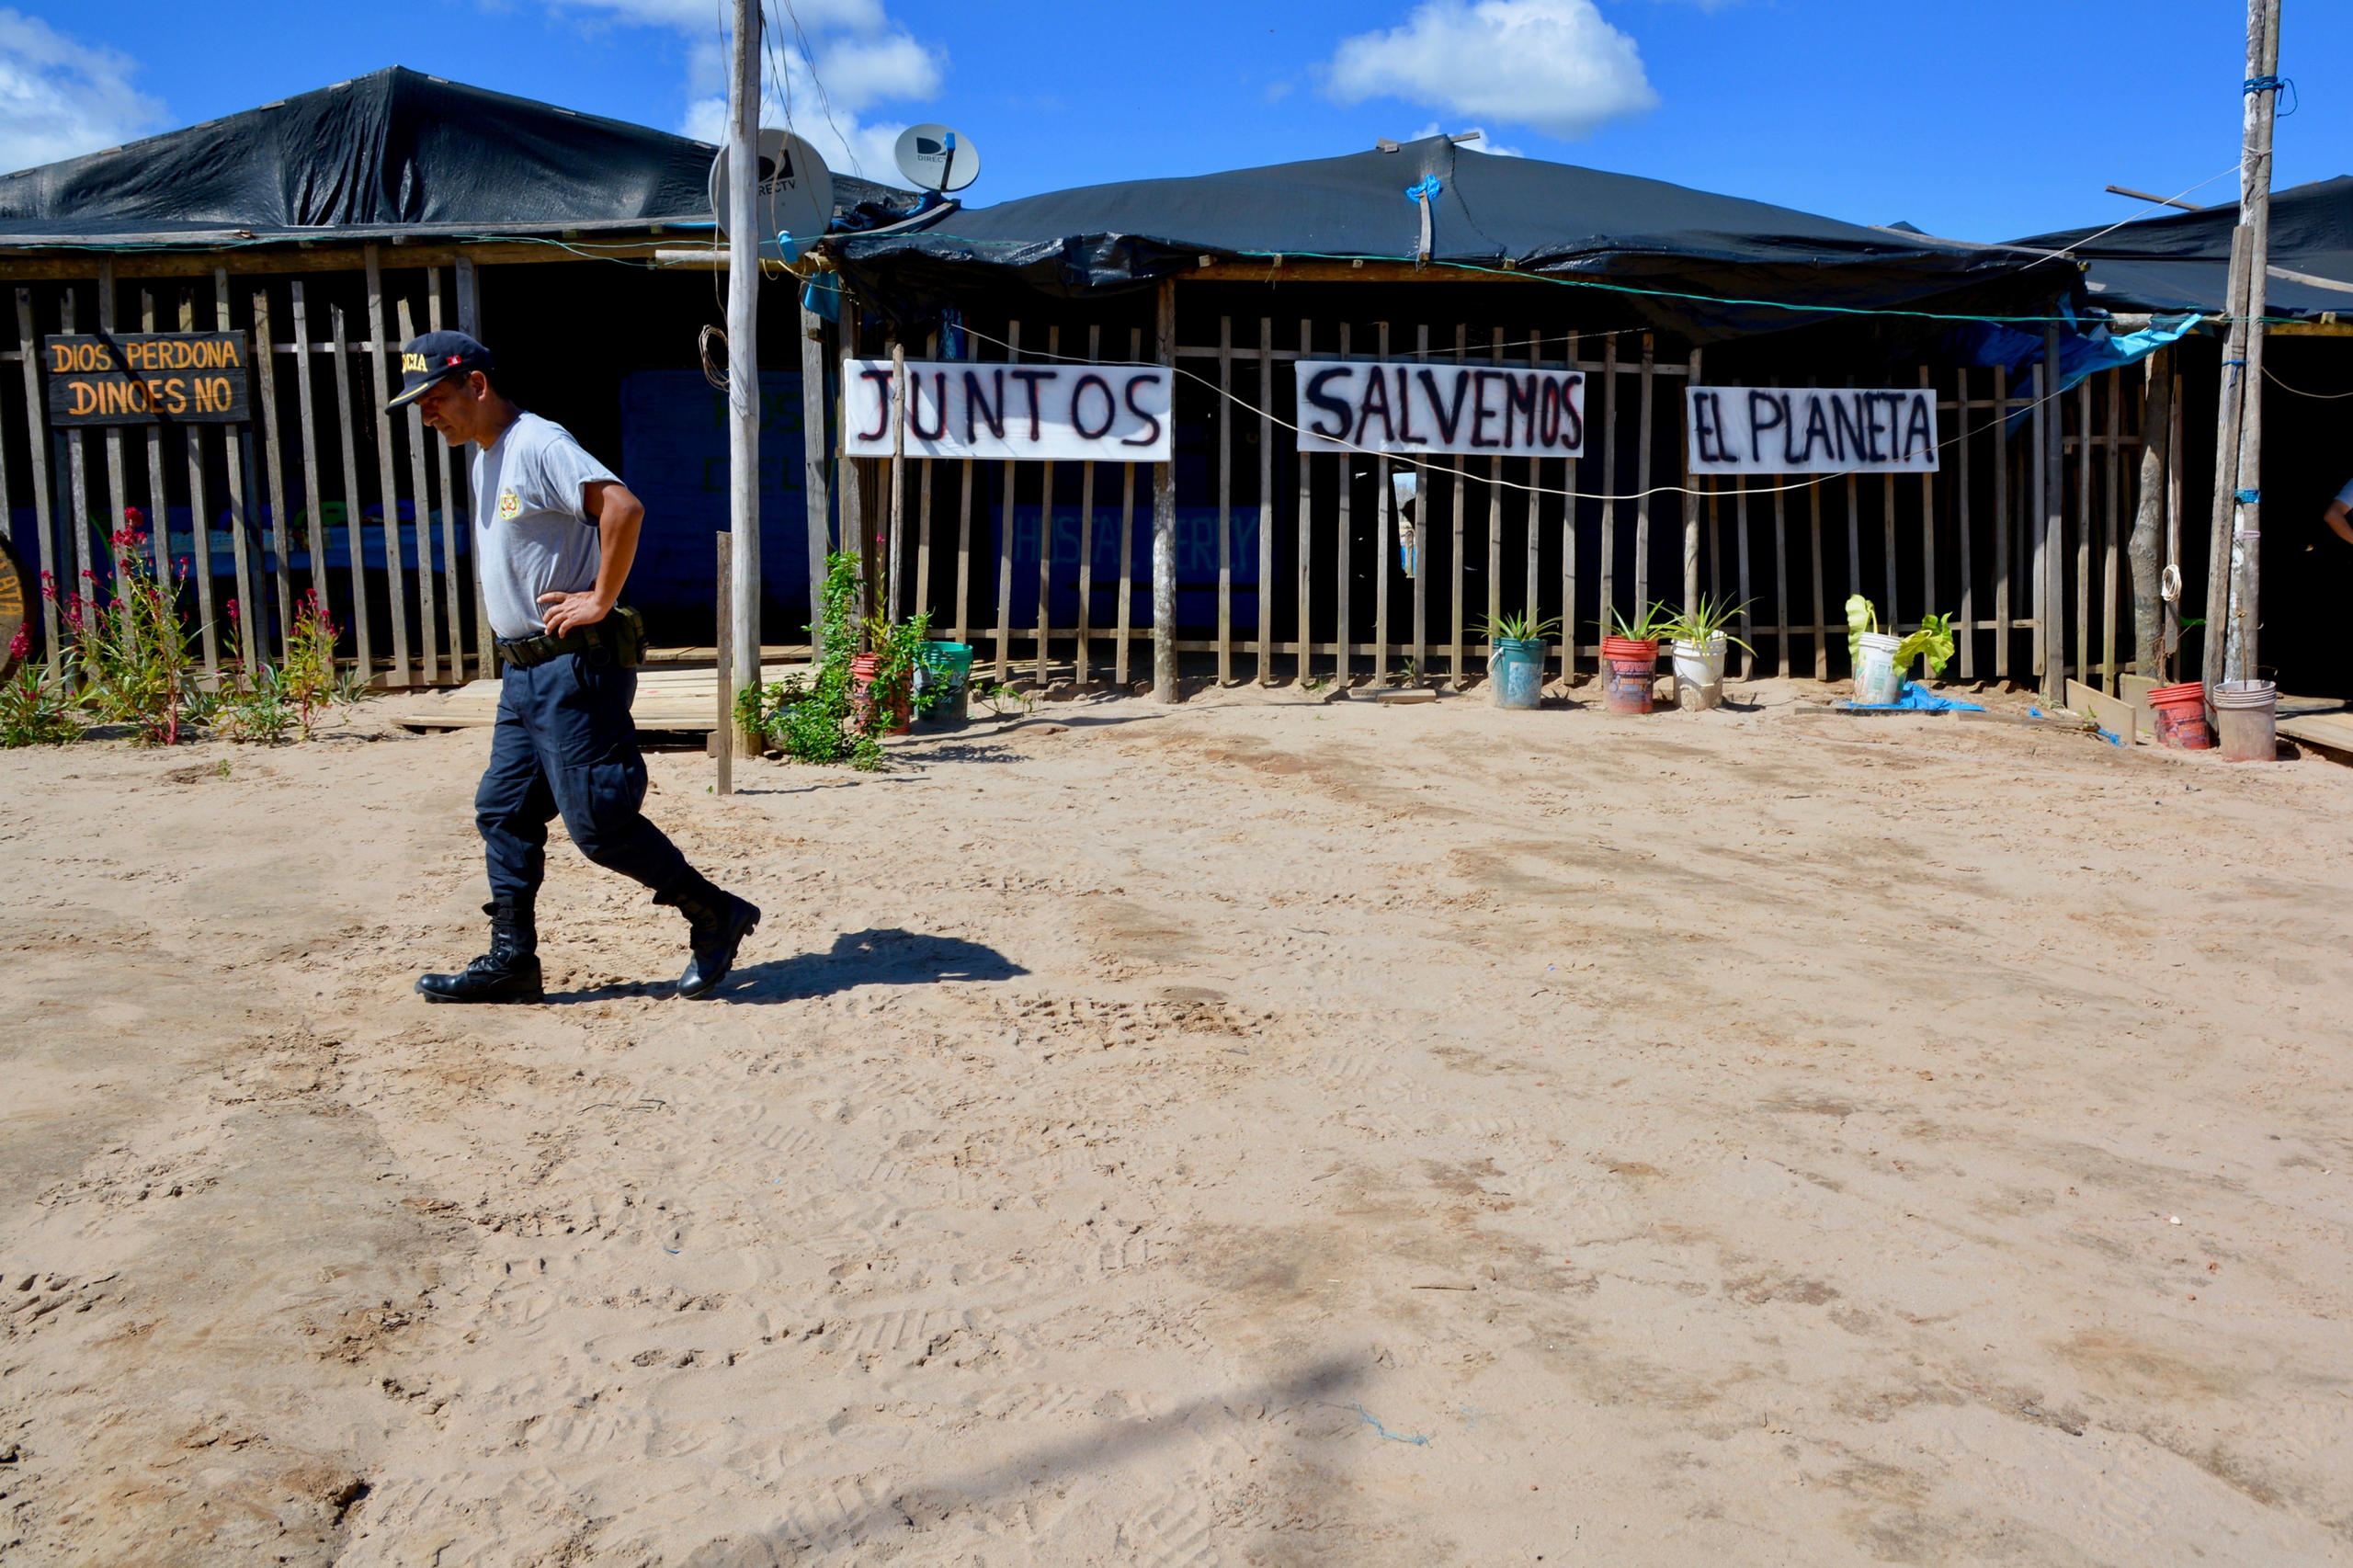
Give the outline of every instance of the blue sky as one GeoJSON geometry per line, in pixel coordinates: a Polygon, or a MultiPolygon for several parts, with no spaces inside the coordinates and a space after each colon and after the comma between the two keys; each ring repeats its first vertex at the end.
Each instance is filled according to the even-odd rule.
{"type": "MultiPolygon", "coordinates": [[[[1756,198],[1867,223],[1905,219],[1933,233],[1986,240],[2131,217],[2140,205],[2102,193],[2109,182],[2208,201],[2234,197],[2244,18],[2228,0],[1365,0],[1347,7],[1279,0],[979,5],[951,0],[791,0],[806,50],[785,48],[796,127],[815,135],[834,163],[889,177],[889,139],[909,120],[943,119],[977,142],[986,162],[972,202],[1131,176],[1190,173],[1359,150],[1376,138],[1483,126],[1493,146],[1756,198]]],[[[40,0],[0,11],[0,165],[13,167],[210,118],[392,63],[670,130],[708,133],[718,119],[721,0],[411,0],[400,6],[324,0],[40,0]]],[[[2279,123],[2280,185],[2353,172],[2353,0],[2286,0],[2282,74],[2297,80],[2302,108],[2279,123]]]]}

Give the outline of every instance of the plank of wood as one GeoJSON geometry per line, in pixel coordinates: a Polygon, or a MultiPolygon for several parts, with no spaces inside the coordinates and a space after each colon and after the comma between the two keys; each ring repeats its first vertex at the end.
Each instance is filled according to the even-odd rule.
{"type": "MultiPolygon", "coordinates": [[[[1017,465],[1009,460],[1002,464],[1003,490],[999,547],[995,661],[996,678],[1001,684],[1010,678],[1011,602],[1015,519],[1015,498],[1017,465]]],[[[1012,319],[1007,324],[1006,342],[1008,363],[1019,363],[1020,323],[1012,319]]]]}
{"type": "Polygon", "coordinates": [[[1219,400],[1214,410],[1219,439],[1218,503],[1217,682],[1222,687],[1232,684],[1233,626],[1232,619],[1233,574],[1231,559],[1233,360],[1232,317],[1221,314],[1218,356],[1219,400]]]}
{"type": "MultiPolygon", "coordinates": [[[[437,621],[438,596],[435,584],[432,510],[424,447],[426,432],[416,403],[408,405],[405,423],[410,461],[414,515],[417,547],[418,619],[421,636],[420,672],[425,685],[439,684],[438,659],[440,631],[437,621]]],[[[416,337],[410,301],[404,294],[395,301],[402,344],[409,343],[416,337]]],[[[462,678],[460,671],[452,665],[451,681],[462,678]]]]}
{"type": "MultiPolygon", "coordinates": [[[[1298,454],[1298,489],[1294,532],[1295,544],[1296,612],[1295,631],[1297,656],[1294,666],[1294,683],[1303,686],[1312,675],[1312,630],[1311,608],[1313,514],[1312,506],[1313,460],[1304,452],[1298,454]]],[[[1299,358],[1305,358],[1313,354],[1313,323],[1303,318],[1300,324],[1299,358]]],[[[1343,496],[1347,488],[1345,459],[1339,469],[1343,496]]]]}
{"type": "Polygon", "coordinates": [[[1645,332],[1642,337],[1642,358],[1639,388],[1634,577],[1636,613],[1652,602],[1649,583],[1651,503],[1656,363],[1654,334],[1645,332]]]}
{"type": "MultiPolygon", "coordinates": [[[[432,462],[440,486],[440,532],[443,558],[442,601],[452,681],[462,681],[466,678],[465,628],[469,619],[460,562],[460,518],[468,489],[458,448],[430,437],[420,437],[426,449],[439,460],[432,462]]],[[[438,333],[445,328],[440,268],[426,271],[427,330],[438,333]]],[[[476,650],[478,657],[483,648],[478,641],[476,650]]]]}
{"type": "MultiPolygon", "coordinates": [[[[39,354],[35,346],[31,290],[21,286],[16,290],[20,358],[24,386],[29,475],[41,556],[40,568],[55,571],[51,465],[43,460],[51,449],[39,371],[39,354]]],[[[55,603],[44,594],[41,597],[42,626],[49,670],[53,674],[62,666],[63,648],[55,603]]],[[[167,515],[158,492],[156,527],[158,538],[167,537],[167,515]]]]}
{"type": "MultiPolygon", "coordinates": [[[[127,500],[124,482],[123,433],[120,427],[110,426],[104,431],[108,504],[106,512],[107,525],[105,532],[110,535],[121,527],[127,500]]],[[[101,332],[111,333],[116,326],[117,289],[112,257],[102,258],[97,294],[97,307],[101,332]]]]}
{"type": "Polygon", "coordinates": [[[733,794],[732,761],[735,751],[732,681],[734,662],[733,649],[733,617],[731,612],[733,594],[732,534],[724,529],[716,531],[715,653],[711,682],[714,695],[712,752],[716,760],[714,792],[722,796],[733,794]]]}
{"type": "Polygon", "coordinates": [[[1971,629],[1958,638],[1959,672],[1962,679],[1975,678],[1975,569],[1972,538],[1969,445],[1968,369],[1956,368],[1956,402],[1951,462],[1955,477],[1955,510],[1960,571],[1960,621],[1971,629]]]}
{"type": "MultiPolygon", "coordinates": [[[[1560,624],[1562,677],[1564,683],[1574,678],[1580,639],[1577,634],[1578,619],[1579,554],[1577,545],[1579,459],[1572,457],[1563,460],[1562,563],[1563,591],[1560,624]]],[[[1563,368],[1574,368],[1579,362],[1579,334],[1572,331],[1565,335],[1563,368]]],[[[1592,411],[1588,382],[1586,407],[1588,431],[1592,411]]],[[[1601,612],[1606,627],[1607,607],[1601,612]]]]}
{"type": "MultiPolygon", "coordinates": [[[[163,467],[163,434],[160,426],[151,425],[142,431],[142,449],[146,462],[152,550],[155,582],[177,602],[174,585],[176,580],[170,557],[167,497],[163,467]]],[[[153,290],[141,290],[141,329],[143,334],[155,331],[153,290]]]]}
{"type": "Polygon", "coordinates": [[[2138,716],[2132,704],[2103,692],[2082,681],[2071,678],[2065,682],[2065,702],[2072,710],[2095,716],[2101,727],[2114,734],[2127,746],[2136,744],[2139,737],[2138,716]]]}
{"type": "MultiPolygon", "coordinates": [[[[1114,682],[1124,690],[1130,681],[1130,654],[1132,637],[1132,551],[1137,464],[1122,463],[1122,518],[1119,556],[1119,601],[1117,608],[1114,661],[1114,682]]],[[[1142,328],[1131,328],[1130,363],[1138,362],[1142,359],[1142,328]]]]}
{"type": "Polygon", "coordinates": [[[1256,679],[1260,686],[1271,685],[1273,550],[1275,529],[1273,497],[1273,448],[1274,352],[1272,345],[1272,317],[1261,317],[1258,334],[1258,418],[1259,422],[1257,512],[1258,570],[1254,597],[1257,608],[1256,679]]]}
{"type": "MultiPolygon", "coordinates": [[[[1035,678],[1041,688],[1050,683],[1049,665],[1051,582],[1053,551],[1055,489],[1055,463],[1047,460],[1041,466],[1035,678]]],[[[1049,364],[1059,362],[1059,324],[1049,325],[1046,359],[1049,364]]]]}
{"type": "Polygon", "coordinates": [[[2340,710],[2282,716],[2276,722],[2277,733],[2298,742],[2321,748],[2332,754],[2334,761],[2353,761],[2353,713],[2340,710]]]}
{"type": "Polygon", "coordinates": [[[291,580],[290,523],[284,480],[283,442],[278,403],[274,364],[277,355],[267,290],[254,292],[253,310],[256,368],[262,409],[261,468],[269,500],[269,524],[264,535],[267,551],[275,556],[274,585],[282,657],[290,652],[295,603],[291,580]]]}
{"type": "Polygon", "coordinates": [[[1604,400],[1598,574],[1599,578],[1597,620],[1601,638],[1611,635],[1615,606],[1616,529],[1619,514],[1616,481],[1619,413],[1618,335],[1612,332],[1605,338],[1603,382],[1604,400]]]}
{"type": "MultiPolygon", "coordinates": [[[[1157,701],[1173,704],[1181,699],[1178,676],[1177,621],[1176,464],[1173,460],[1153,464],[1153,545],[1152,562],[1154,694],[1157,701]]],[[[1172,391],[1175,383],[1176,325],[1176,285],[1172,278],[1163,277],[1157,286],[1154,362],[1168,368],[1172,391]]]]}
{"type": "Polygon", "coordinates": [[[2011,673],[2011,575],[2014,554],[2011,492],[2007,463],[2008,437],[2006,426],[2011,402],[2007,394],[2006,367],[1993,367],[1995,394],[1991,435],[1995,541],[1994,617],[1996,627],[1994,665],[1995,677],[2007,681],[2011,673]]]}
{"type": "MultiPolygon", "coordinates": [[[[474,254],[460,250],[455,257],[454,282],[459,330],[481,339],[482,328],[474,254]]],[[[472,587],[477,642],[477,673],[486,676],[496,674],[498,664],[494,635],[490,622],[486,591],[476,555],[472,587]]],[[[470,464],[457,461],[453,453],[453,468],[459,472],[450,493],[466,498],[469,532],[473,528],[470,464]]],[[[824,515],[823,483],[811,491],[811,502],[820,521],[824,515]]],[[[813,569],[823,570],[821,554],[813,556],[813,569]]],[[[824,427],[822,416],[813,427],[822,435],[824,427]]],[[[818,460],[823,463],[823,438],[818,441],[818,460]]]]}
{"type": "Polygon", "coordinates": [[[373,374],[368,401],[375,415],[379,484],[385,541],[392,651],[392,685],[412,685],[405,574],[406,551],[398,517],[398,499],[392,419],[384,404],[389,381],[380,246],[370,243],[363,250],[370,340],[369,347],[373,374]]]}
{"type": "MultiPolygon", "coordinates": [[[[200,643],[207,676],[216,676],[219,668],[218,624],[211,564],[210,516],[206,491],[200,425],[183,426],[183,444],[188,465],[200,643]]],[[[183,290],[178,303],[179,328],[183,333],[195,331],[193,290],[183,290]]]]}
{"type": "Polygon", "coordinates": [[[331,346],[339,418],[342,489],[345,507],[350,586],[350,613],[358,668],[372,679],[374,669],[370,611],[365,566],[364,521],[359,501],[357,445],[347,332],[341,305],[330,306],[331,346]]]}
{"type": "Polygon", "coordinates": [[[301,449],[302,480],[307,541],[311,567],[309,586],[322,614],[333,618],[324,529],[313,376],[303,281],[298,278],[291,283],[290,301],[295,358],[298,433],[301,449]]]}
{"type": "MultiPolygon", "coordinates": [[[[1090,669],[1093,577],[1092,567],[1096,465],[1091,460],[1082,464],[1076,629],[1073,678],[1077,688],[1086,689],[1090,684],[1090,669]]],[[[1090,324],[1088,331],[1087,360],[1090,364],[1100,362],[1100,324],[1090,324]]]]}
{"type": "Polygon", "coordinates": [[[2124,674],[2120,676],[2118,695],[2120,699],[2131,704],[2135,711],[2136,722],[2143,732],[2154,734],[2155,728],[2153,710],[2148,700],[2148,693],[2156,688],[2160,683],[2145,676],[2124,674]]]}
{"type": "MultiPolygon", "coordinates": [[[[1690,432],[1687,419],[1677,418],[1682,431],[1679,483],[1682,489],[1683,521],[1682,603],[1687,609],[1695,606],[1699,595],[1699,493],[1692,473],[1690,432]]],[[[1699,385],[1701,353],[1696,348],[1688,356],[1686,386],[1699,385]]],[[[1711,504],[1710,517],[1711,532],[1715,519],[1711,504]]]]}

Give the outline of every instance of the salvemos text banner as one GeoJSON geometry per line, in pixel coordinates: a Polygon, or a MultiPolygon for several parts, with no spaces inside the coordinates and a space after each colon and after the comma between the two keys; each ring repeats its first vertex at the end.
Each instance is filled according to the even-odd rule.
{"type": "MultiPolygon", "coordinates": [[[[1025,364],[907,361],[905,368],[907,392],[904,447],[907,456],[1022,460],[1169,461],[1172,452],[1170,402],[1172,373],[1166,367],[1126,364],[1025,364]]],[[[892,366],[889,360],[852,360],[845,366],[847,454],[857,457],[890,457],[893,451],[892,366]]]]}
{"type": "Polygon", "coordinates": [[[1568,458],[1581,455],[1584,439],[1584,375],[1576,371],[1470,365],[1302,359],[1296,364],[1298,448],[1302,452],[1359,450],[1415,455],[1444,454],[1568,458]]]}
{"type": "Polygon", "coordinates": [[[1935,395],[1930,389],[1691,388],[1686,391],[1692,473],[1934,472],[1939,468],[1935,395]]]}

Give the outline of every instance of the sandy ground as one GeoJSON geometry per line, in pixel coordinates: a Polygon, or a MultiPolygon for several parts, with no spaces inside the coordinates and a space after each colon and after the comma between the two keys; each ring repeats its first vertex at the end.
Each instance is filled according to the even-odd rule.
{"type": "Polygon", "coordinates": [[[479,951],[481,881],[468,806],[483,733],[162,754],[112,745],[0,756],[0,1019],[7,1084],[0,1153],[0,1559],[11,1564],[756,1564],[2336,1563],[2353,1562],[2352,771],[2316,760],[2235,769],[1999,724],[1799,717],[1774,686],[1754,711],[1614,721],[1592,710],[1500,714],[1470,697],[1404,710],[1255,692],[1043,708],[1030,724],[905,744],[889,778],[755,765],[722,801],[699,755],[657,755],[652,810],[700,864],[768,911],[723,1002],[674,1000],[683,924],[565,847],[551,856],[545,1007],[428,1008],[411,977],[479,951]]]}

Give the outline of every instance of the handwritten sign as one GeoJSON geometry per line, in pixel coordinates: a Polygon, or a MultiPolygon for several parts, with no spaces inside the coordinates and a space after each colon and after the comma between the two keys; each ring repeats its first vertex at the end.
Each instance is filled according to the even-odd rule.
{"type": "Polygon", "coordinates": [[[248,341],[242,331],[144,335],[51,335],[41,340],[41,362],[48,375],[49,413],[53,426],[77,426],[188,422],[248,422],[248,341]]]}
{"type": "Polygon", "coordinates": [[[1299,450],[1575,458],[1585,443],[1584,375],[1576,371],[1470,365],[1302,359],[1297,363],[1297,416],[1299,450]]]}
{"type": "Polygon", "coordinates": [[[1686,390],[1691,470],[1694,473],[1933,472],[1939,469],[1935,393],[1927,389],[1692,388],[1686,390]]]}
{"type": "MultiPolygon", "coordinates": [[[[914,457],[1154,462],[1170,461],[1173,449],[1170,396],[1173,373],[1166,367],[1127,364],[1047,364],[908,361],[905,366],[907,394],[904,451],[914,457]]],[[[858,457],[890,457],[893,448],[893,367],[889,360],[850,360],[845,365],[846,453],[858,457]]]]}

